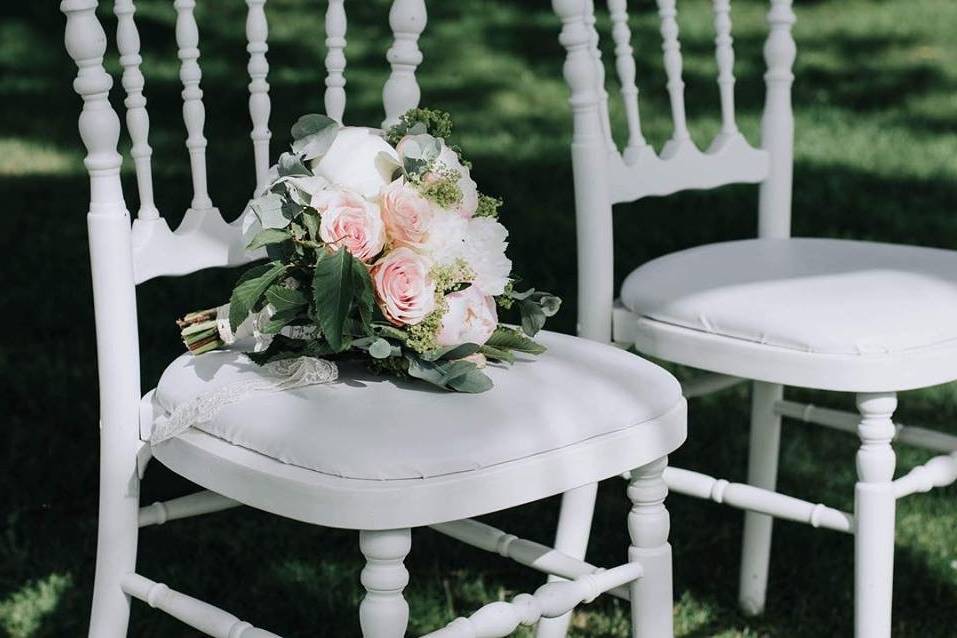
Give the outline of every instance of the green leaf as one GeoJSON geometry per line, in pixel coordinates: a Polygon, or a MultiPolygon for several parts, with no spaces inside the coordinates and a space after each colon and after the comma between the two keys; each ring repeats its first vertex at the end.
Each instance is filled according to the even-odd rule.
{"type": "Polygon", "coordinates": [[[538,331],[542,329],[546,321],[546,316],[542,308],[538,303],[528,300],[522,300],[517,302],[521,317],[522,331],[530,337],[533,337],[538,331]]]}
{"type": "Polygon", "coordinates": [[[462,359],[479,351],[480,345],[473,343],[465,343],[454,346],[443,347],[423,355],[424,359],[430,361],[462,359]]]}
{"type": "Polygon", "coordinates": [[[245,320],[268,288],[275,280],[285,272],[286,266],[278,262],[271,262],[252,269],[243,275],[235,287],[230,298],[229,319],[231,327],[234,330],[245,320]]]}
{"type": "Polygon", "coordinates": [[[312,175],[311,171],[306,167],[299,155],[287,152],[282,154],[279,159],[277,168],[279,177],[304,176],[308,176],[312,175]]]}
{"type": "Polygon", "coordinates": [[[300,313],[293,309],[292,310],[278,311],[261,327],[261,332],[265,334],[276,334],[284,327],[300,317],[300,313]]]}
{"type": "Polygon", "coordinates": [[[310,209],[303,211],[302,222],[308,233],[311,240],[318,241],[319,237],[319,231],[320,219],[318,214],[310,209]]]}
{"type": "Polygon", "coordinates": [[[496,361],[502,361],[510,363],[514,362],[515,358],[513,353],[510,351],[490,346],[486,344],[479,349],[480,354],[485,355],[488,359],[496,361]]]}
{"type": "Polygon", "coordinates": [[[343,333],[353,296],[354,275],[353,258],[347,250],[342,249],[322,255],[314,268],[313,291],[318,324],[322,331],[323,335],[334,351],[338,352],[344,349],[343,333]]]}
{"type": "Polygon", "coordinates": [[[253,211],[264,229],[273,228],[281,229],[286,227],[290,223],[291,218],[284,215],[284,200],[282,196],[276,193],[270,192],[250,202],[249,206],[253,211]]]}
{"type": "Polygon", "coordinates": [[[543,346],[519,331],[505,326],[499,326],[484,345],[504,350],[516,351],[536,355],[544,353],[547,349],[543,346]]]}
{"type": "Polygon", "coordinates": [[[546,317],[552,317],[559,311],[562,301],[559,297],[545,293],[541,296],[540,303],[541,307],[546,317]]]}
{"type": "Polygon", "coordinates": [[[451,379],[447,383],[448,387],[458,392],[469,393],[480,393],[490,390],[493,386],[492,380],[476,367],[475,369],[469,371],[464,374],[451,379]]]}
{"type": "Polygon", "coordinates": [[[355,302],[358,310],[364,334],[372,334],[372,321],[375,305],[372,280],[368,269],[360,260],[353,259],[352,262],[354,283],[355,282],[354,290],[355,302]]]}
{"type": "Polygon", "coordinates": [[[323,155],[331,146],[334,141],[339,129],[338,123],[324,115],[316,114],[311,114],[300,117],[290,130],[294,140],[292,147],[293,152],[298,154],[307,161],[323,155]]]}
{"type": "Polygon", "coordinates": [[[292,289],[279,285],[273,285],[266,292],[266,299],[275,308],[277,312],[282,312],[299,308],[306,305],[308,301],[303,293],[298,290],[292,289]]]}
{"type": "Polygon", "coordinates": [[[380,359],[384,359],[393,355],[393,347],[388,341],[382,338],[377,338],[369,345],[368,352],[373,358],[380,359]]]}
{"type": "Polygon", "coordinates": [[[251,240],[247,246],[247,250],[255,250],[264,246],[283,242],[291,239],[291,234],[287,231],[275,228],[266,228],[261,231],[251,240]]]}

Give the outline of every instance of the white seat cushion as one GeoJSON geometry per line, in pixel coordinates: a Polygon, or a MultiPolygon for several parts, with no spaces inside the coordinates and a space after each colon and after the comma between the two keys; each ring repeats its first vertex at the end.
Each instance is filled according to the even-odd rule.
{"type": "Polygon", "coordinates": [[[627,277],[621,290],[621,302],[636,315],[683,328],[802,352],[832,355],[868,355],[891,354],[950,344],[957,340],[957,252],[884,243],[823,239],[757,239],[707,245],[671,254],[643,265],[627,277]]]}
{"type": "MultiPolygon", "coordinates": [[[[510,367],[490,366],[485,370],[496,385],[486,393],[471,395],[434,390],[424,384],[371,375],[358,365],[340,366],[340,379],[335,383],[255,396],[224,407],[211,422],[197,426],[209,434],[285,463],[348,479],[398,479],[427,478],[484,468],[560,449],[651,421],[676,408],[683,401],[677,381],[663,369],[617,348],[545,331],[539,339],[549,350],[538,359],[524,358],[510,367]]],[[[239,352],[215,352],[196,357],[185,353],[165,370],[153,396],[153,413],[169,413],[182,403],[227,384],[258,377],[260,369],[239,352]]]]}

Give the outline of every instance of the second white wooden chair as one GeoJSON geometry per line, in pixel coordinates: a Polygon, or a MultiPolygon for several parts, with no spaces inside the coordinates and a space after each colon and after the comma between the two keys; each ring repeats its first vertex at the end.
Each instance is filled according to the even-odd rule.
{"type": "MultiPolygon", "coordinates": [[[[719,390],[747,379],[753,380],[748,484],[742,485],[671,467],[664,476],[671,490],[746,510],[739,601],[747,613],[758,613],[764,609],[774,516],[855,535],[855,630],[857,638],[886,638],[890,635],[896,500],[954,482],[957,477],[957,437],[893,423],[898,392],[957,380],[957,252],[859,241],[790,238],[793,128],[791,89],[796,47],[790,31],[795,19],[790,0],[770,0],[769,33],[764,49],[766,92],[759,147],[748,144],[735,122],[730,1],[712,1],[722,128],[705,152],[694,146],[686,121],[676,0],[658,0],[664,65],[674,127],[671,138],[657,155],[642,135],[626,0],[608,0],[617,69],[628,127],[627,146],[620,152],[612,139],[592,0],[556,0],[552,3],[566,25],[576,21],[588,28],[588,37],[561,37],[569,55],[564,74],[570,87],[574,131],[572,141],[579,270],[579,335],[604,342],[614,341],[653,356],[714,373],[685,388],[688,397],[719,390]],[[734,183],[760,183],[758,239],[714,244],[671,254],[644,264],[626,277],[617,301],[613,281],[612,205],[689,189],[708,189],[734,183]],[[782,416],[857,433],[860,439],[853,515],[775,493],[782,416]],[[858,414],[818,408],[783,399],[785,385],[856,394],[858,414]],[[941,454],[896,480],[893,439],[941,454]]],[[[577,556],[585,555],[594,489],[582,488],[565,496],[556,547],[577,556]]],[[[539,636],[562,636],[565,625],[558,619],[539,631],[539,636]]]]}

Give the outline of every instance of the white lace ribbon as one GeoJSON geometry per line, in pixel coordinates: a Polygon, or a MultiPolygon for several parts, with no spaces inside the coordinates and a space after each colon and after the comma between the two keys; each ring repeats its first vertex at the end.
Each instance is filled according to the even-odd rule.
{"type": "Polygon", "coordinates": [[[255,378],[228,384],[178,405],[170,414],[154,418],[150,441],[155,444],[179,435],[191,427],[209,423],[223,407],[247,398],[254,394],[268,392],[278,392],[311,385],[330,383],[338,379],[338,368],[334,362],[312,357],[299,357],[267,363],[259,368],[260,375],[255,378]]]}

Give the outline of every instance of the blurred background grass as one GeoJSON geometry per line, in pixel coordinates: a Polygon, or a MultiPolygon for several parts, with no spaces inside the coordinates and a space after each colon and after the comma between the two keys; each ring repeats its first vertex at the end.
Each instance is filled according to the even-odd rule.
{"type": "MultiPolygon", "coordinates": [[[[76,123],[80,101],[69,89],[75,70],[62,49],[63,20],[53,3],[5,2],[0,12],[0,226],[6,256],[0,398],[7,409],[0,460],[0,629],[12,638],[85,635],[95,542],[97,452],[95,355],[84,218],[88,193],[76,123]]],[[[794,234],[861,238],[957,248],[957,6],[950,0],[798,0],[794,234]]],[[[475,163],[474,174],[484,190],[503,196],[516,270],[540,287],[562,294],[568,302],[554,326],[568,332],[574,327],[575,251],[568,149],[569,119],[555,19],[545,0],[430,2],[430,23],[420,43],[427,59],[419,72],[424,104],[453,112],[460,142],[475,163]]],[[[355,636],[360,562],[354,533],[314,528],[245,509],[144,530],[138,564],[142,572],[284,635],[355,636]]],[[[839,636],[851,633],[852,542],[850,538],[786,523],[777,523],[767,615],[746,619],[735,610],[740,513],[676,496],[671,499],[676,565],[677,629],[680,636],[839,636]]],[[[239,212],[252,189],[242,1],[211,0],[199,3],[211,194],[228,219],[239,212]]],[[[895,637],[957,637],[957,491],[952,487],[900,503],[894,610],[895,637]]],[[[650,258],[694,244],[754,235],[757,189],[743,186],[622,205],[616,220],[618,275],[650,258]]],[[[409,560],[413,634],[422,633],[491,599],[536,587],[538,575],[420,530],[409,560]]],[[[137,2],[151,117],[157,204],[175,225],[190,200],[171,1],[137,2]]],[[[288,126],[300,113],[322,111],[323,2],[269,0],[273,153],[288,143],[288,126]]],[[[852,507],[854,438],[809,427],[788,424],[782,448],[782,490],[847,509],[852,507]]],[[[219,302],[236,273],[210,271],[184,279],[149,282],[139,296],[144,387],[152,387],[166,362],[181,351],[172,319],[182,311],[219,302]]],[[[745,467],[747,390],[740,389],[693,403],[689,441],[672,462],[741,481],[745,467]]],[[[347,122],[378,123],[388,37],[386,0],[350,3],[347,122]]],[[[719,128],[709,2],[686,2],[680,16],[690,128],[701,147],[719,128]]],[[[739,124],[755,142],[763,91],[764,1],[733,2],[739,124]]],[[[645,134],[658,149],[671,131],[653,2],[631,2],[645,134]]],[[[623,484],[613,481],[602,487],[589,559],[614,565],[625,547],[623,484]]],[[[957,391],[948,386],[904,395],[899,417],[906,422],[937,423],[956,433],[957,391]]],[[[573,636],[626,637],[627,609],[604,599],[576,613],[573,636]]],[[[489,517],[514,533],[549,543],[558,504],[553,500],[489,517]]],[[[137,603],[131,636],[194,636],[195,632],[137,603]]],[[[186,494],[192,487],[155,464],[144,483],[144,502],[186,494]]],[[[851,397],[790,391],[796,397],[849,408],[851,397]]],[[[101,15],[110,36],[109,68],[117,70],[110,2],[102,2],[101,15]]],[[[623,118],[613,81],[609,81],[616,135],[623,136],[623,118]]],[[[928,458],[928,453],[900,449],[902,471],[928,458]]],[[[131,163],[123,165],[126,191],[135,210],[131,163]]],[[[599,27],[608,34],[607,12],[600,10],[599,27]]],[[[119,82],[110,96],[122,110],[119,82]]],[[[606,63],[613,58],[606,36],[603,45],[606,63]]]]}

